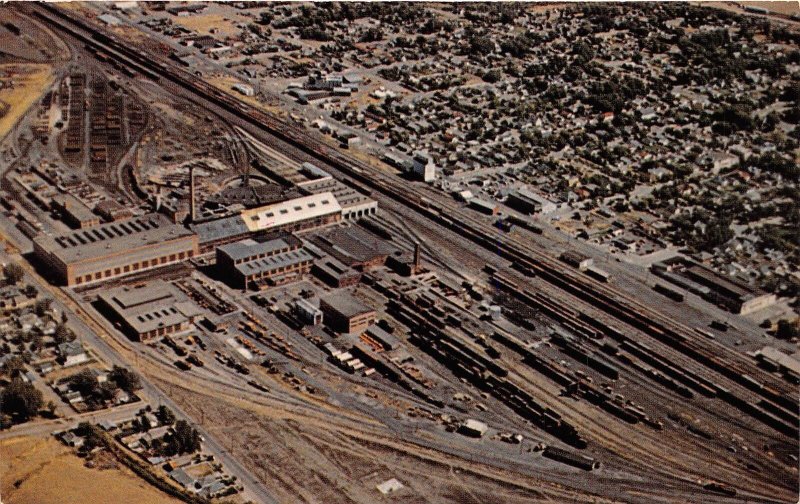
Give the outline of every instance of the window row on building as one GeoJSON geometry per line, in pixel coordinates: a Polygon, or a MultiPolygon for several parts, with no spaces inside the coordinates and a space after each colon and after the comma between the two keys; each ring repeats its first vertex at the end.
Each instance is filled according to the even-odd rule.
{"type": "Polygon", "coordinates": [[[184,251],[155,258],[149,259],[99,271],[89,274],[75,276],[71,284],[80,285],[95,281],[107,279],[156,267],[182,261],[193,257],[194,253],[191,251],[184,251]]]}

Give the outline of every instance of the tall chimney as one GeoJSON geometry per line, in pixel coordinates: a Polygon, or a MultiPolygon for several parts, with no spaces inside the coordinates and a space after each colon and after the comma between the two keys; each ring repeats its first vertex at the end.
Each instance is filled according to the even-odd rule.
{"type": "Polygon", "coordinates": [[[421,255],[420,244],[419,242],[415,242],[414,251],[414,272],[415,274],[420,270],[421,266],[421,255]]]}
{"type": "Polygon", "coordinates": [[[196,186],[195,179],[194,166],[190,166],[190,218],[191,222],[196,222],[196,186]]]}

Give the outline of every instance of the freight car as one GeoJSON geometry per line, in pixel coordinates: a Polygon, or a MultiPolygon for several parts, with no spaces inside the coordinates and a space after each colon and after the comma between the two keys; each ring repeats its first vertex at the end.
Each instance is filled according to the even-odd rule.
{"type": "Polygon", "coordinates": [[[549,446],[543,451],[543,456],[559,462],[579,468],[586,471],[591,471],[600,467],[600,463],[589,457],[578,454],[554,447],[549,446]]]}
{"type": "Polygon", "coordinates": [[[684,302],[684,294],[678,291],[664,285],[660,283],[658,283],[653,286],[653,290],[677,302],[684,302]]]}

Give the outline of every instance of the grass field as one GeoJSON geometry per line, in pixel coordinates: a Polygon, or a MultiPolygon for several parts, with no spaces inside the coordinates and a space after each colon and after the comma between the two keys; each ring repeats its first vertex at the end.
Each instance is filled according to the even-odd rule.
{"type": "Polygon", "coordinates": [[[65,504],[78,503],[119,504],[181,504],[179,500],[167,496],[146,483],[122,466],[112,469],[86,468],[83,460],[75,455],[71,450],[52,438],[15,437],[0,441],[0,492],[4,504],[65,504]]]}
{"type": "Polygon", "coordinates": [[[235,21],[228,19],[223,15],[219,14],[199,14],[183,17],[175,17],[174,22],[190,30],[202,35],[211,34],[211,29],[216,28],[221,36],[233,36],[238,35],[241,30],[237,27],[235,21]]]}
{"type": "Polygon", "coordinates": [[[50,66],[45,64],[5,64],[0,66],[0,76],[13,71],[16,75],[12,76],[13,87],[0,90],[0,101],[10,105],[8,112],[0,119],[0,139],[4,138],[16,122],[39,98],[50,85],[53,79],[50,66]]]}

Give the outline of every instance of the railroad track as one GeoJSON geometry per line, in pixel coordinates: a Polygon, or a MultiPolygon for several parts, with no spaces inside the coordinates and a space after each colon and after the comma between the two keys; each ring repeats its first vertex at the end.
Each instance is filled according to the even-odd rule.
{"type": "Polygon", "coordinates": [[[693,367],[700,365],[725,379],[731,386],[720,386],[732,403],[738,403],[739,397],[755,394],[776,408],[795,415],[798,407],[796,391],[786,384],[772,377],[734,351],[718,343],[704,341],[702,346],[691,338],[691,329],[676,322],[613,288],[577,274],[541,250],[512,236],[503,234],[492,226],[476,218],[468,211],[448,201],[443,202],[429,190],[413,190],[396,177],[351,157],[324,143],[304,130],[276,116],[250,106],[225,92],[174,66],[165,58],[139,51],[64,11],[48,4],[26,7],[61,30],[89,44],[112,54],[134,67],[144,76],[159,81],[165,79],[171,85],[178,85],[239,119],[247,127],[263,130],[307,156],[311,156],[335,168],[353,185],[373,189],[460,233],[466,238],[502,256],[527,268],[543,279],[586,304],[668,346],[672,355],[678,353],[693,367]],[[420,192],[431,195],[435,200],[422,196],[420,192]]]}

